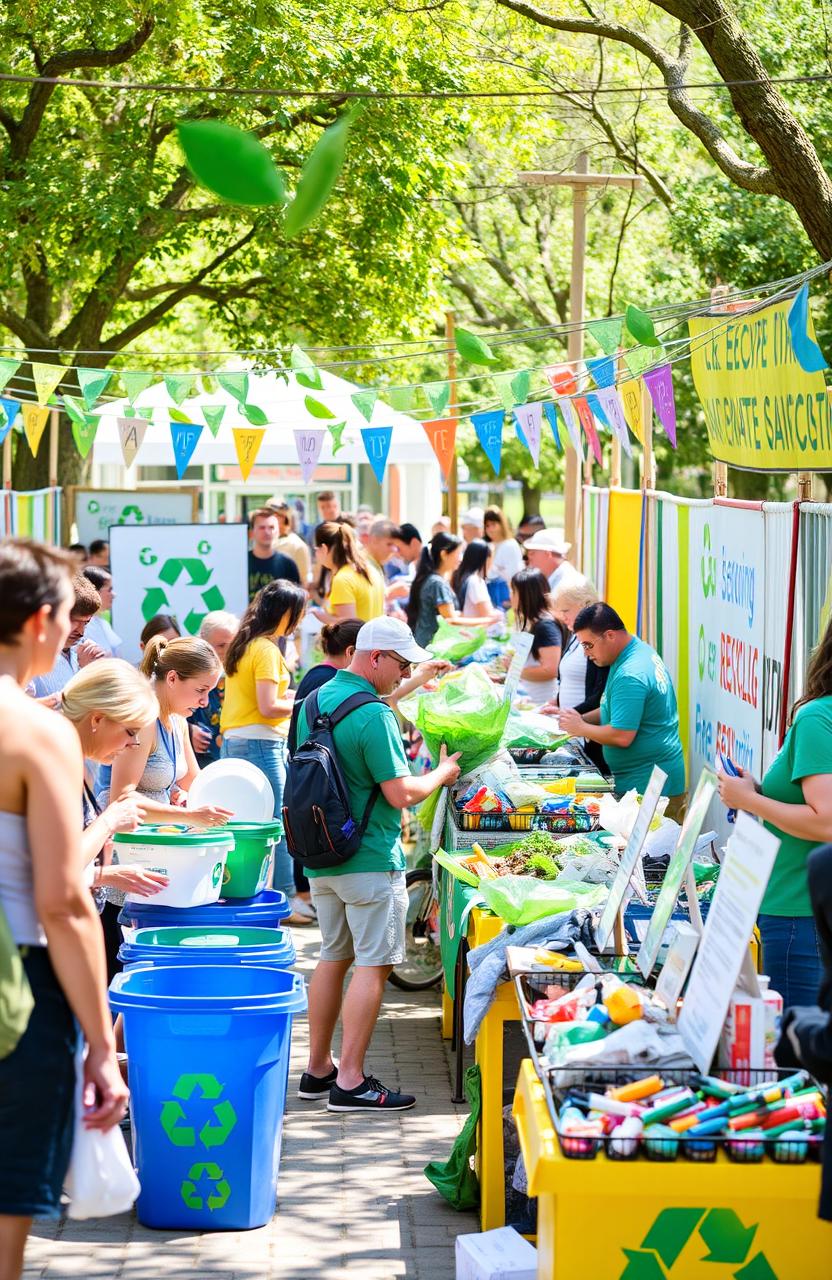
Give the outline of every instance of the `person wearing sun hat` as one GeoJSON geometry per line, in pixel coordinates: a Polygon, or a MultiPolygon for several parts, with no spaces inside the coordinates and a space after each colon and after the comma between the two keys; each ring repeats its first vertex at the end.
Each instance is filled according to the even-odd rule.
{"type": "Polygon", "coordinates": [[[484,531],[484,511],[482,507],[473,506],[461,515],[459,521],[460,532],[465,542],[469,543],[475,539],[482,539],[484,531]]]}
{"type": "Polygon", "coordinates": [[[540,570],[549,580],[550,593],[581,580],[581,575],[566,559],[571,547],[555,529],[544,528],[537,531],[524,543],[523,548],[529,567],[540,570]]]}
{"type": "MultiPolygon", "coordinates": [[[[307,1101],[327,1097],[329,1111],[402,1111],[414,1105],[415,1097],[387,1087],[365,1071],[365,1057],[376,1023],[387,978],[392,967],[403,960],[408,899],[405,884],[405,858],[401,843],[401,809],[416,806],[440,787],[451,784],[458,776],[457,754],[448,756],[443,745],[438,766],[424,777],[412,776],[394,713],[381,699],[395,692],[414,664],[430,659],[430,653],[418,646],[408,625],[394,618],[382,616],[365,623],[357,634],[353,660],[317,691],[319,714],[331,715],[340,704],[357,693],[372,693],[373,699],[351,711],[333,727],[334,744],[349,794],[351,814],[362,815],[375,788],[379,788],[359,850],[349,861],[321,871],[307,870],[322,937],[320,958],[309,987],[310,1058],[297,1093],[307,1101]],[[342,1023],[341,1057],[337,1067],[332,1060],[332,1038],[339,1015],[342,1023]],[[342,1008],[342,990],[347,971],[355,968],[342,1008]]],[[[305,702],[298,715],[297,742],[302,745],[309,733],[305,702]]]]}

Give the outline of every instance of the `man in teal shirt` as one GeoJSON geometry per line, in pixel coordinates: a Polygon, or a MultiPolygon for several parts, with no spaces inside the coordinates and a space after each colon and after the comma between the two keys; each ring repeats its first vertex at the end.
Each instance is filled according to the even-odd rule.
{"type": "Polygon", "coordinates": [[[685,799],[685,766],[680,738],[677,702],[670,677],[658,653],[649,645],[628,633],[617,612],[604,602],[585,607],[575,618],[574,631],[589,661],[610,671],[599,709],[583,717],[571,709],[558,712],[559,725],[570,734],[600,743],[619,793],[635,788],[643,795],[654,765],[658,765],[667,775],[663,790],[670,798],[666,813],[670,818],[682,813],[685,799]]]}
{"type": "MultiPolygon", "coordinates": [[[[380,699],[395,690],[414,664],[432,656],[416,644],[409,626],[391,617],[381,617],[364,624],[356,637],[356,650],[351,663],[317,691],[319,713],[330,713],[356,692],[374,693],[376,699],[352,711],[333,728],[333,739],[349,794],[351,814],[361,816],[375,785],[380,787],[359,851],[345,863],[319,871],[306,869],[322,935],[321,955],[309,988],[310,1057],[297,1096],[312,1100],[328,1095],[328,1110],[340,1112],[367,1110],[399,1111],[414,1106],[415,1097],[392,1090],[365,1072],[364,1060],[378,1016],[386,981],[393,965],[403,960],[408,899],[405,883],[405,858],[401,843],[401,809],[419,804],[441,786],[451,784],[459,776],[458,754],[447,756],[443,745],[438,766],[426,776],[412,777],[393,710],[380,699]],[[336,1069],[331,1056],[332,1039],[339,1014],[342,1022],[341,1058],[336,1069]],[[354,972],[342,1007],[343,981],[352,965],[354,972]]],[[[309,733],[305,703],[298,713],[297,742],[302,745],[309,733]]]]}

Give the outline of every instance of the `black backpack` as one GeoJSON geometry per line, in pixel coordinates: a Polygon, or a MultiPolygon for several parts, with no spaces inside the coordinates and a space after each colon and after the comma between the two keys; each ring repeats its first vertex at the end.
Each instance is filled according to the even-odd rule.
{"type": "Polygon", "coordinates": [[[359,692],[349,697],[329,714],[319,714],[317,690],[308,695],[303,704],[309,733],[288,761],[282,813],[287,846],[292,857],[311,870],[321,870],[339,865],[353,857],[359,848],[380,789],[378,783],[374,786],[366,805],[361,821],[357,824],[352,816],[348,791],[333,739],[333,729],[354,710],[366,704],[379,701],[374,694],[359,692]]]}

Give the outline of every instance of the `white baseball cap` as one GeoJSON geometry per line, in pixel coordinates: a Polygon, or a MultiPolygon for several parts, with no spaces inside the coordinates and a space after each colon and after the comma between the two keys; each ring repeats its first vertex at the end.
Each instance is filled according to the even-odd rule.
{"type": "Polygon", "coordinates": [[[553,529],[541,529],[534,534],[522,544],[524,551],[539,550],[551,552],[565,557],[571,548],[571,544],[567,542],[553,529]]]}
{"type": "Polygon", "coordinates": [[[382,650],[394,652],[404,659],[414,664],[431,659],[432,655],[416,643],[411,630],[405,623],[393,617],[381,616],[364,624],[358,632],[355,645],[356,651],[365,652],[382,650]]]}
{"type": "Polygon", "coordinates": [[[484,509],[475,506],[468,509],[460,518],[460,525],[465,526],[482,527],[484,520],[484,509]]]}

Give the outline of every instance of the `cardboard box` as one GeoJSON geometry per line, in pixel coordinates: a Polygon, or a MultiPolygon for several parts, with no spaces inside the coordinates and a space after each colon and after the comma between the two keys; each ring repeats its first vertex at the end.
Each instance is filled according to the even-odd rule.
{"type": "Polygon", "coordinates": [[[537,1249],[512,1228],[504,1227],[476,1234],[461,1235],[456,1238],[456,1280],[537,1280],[537,1249]]]}

